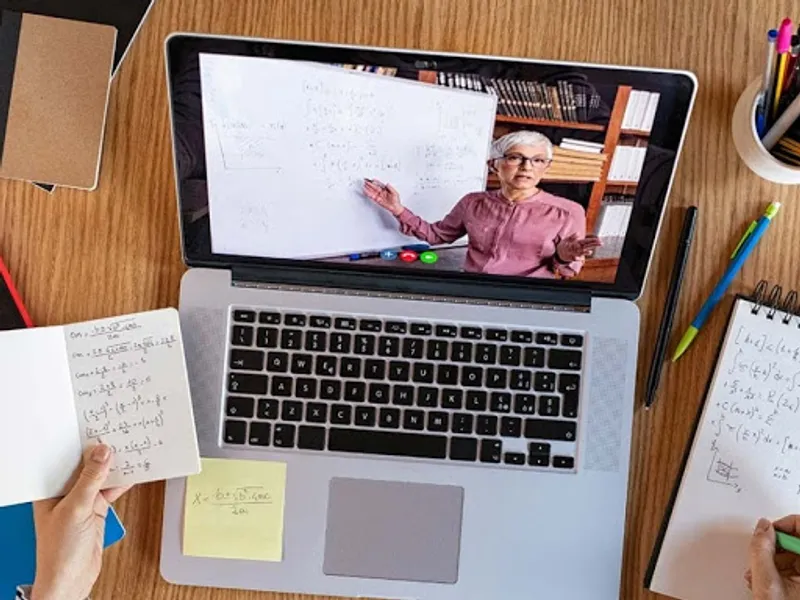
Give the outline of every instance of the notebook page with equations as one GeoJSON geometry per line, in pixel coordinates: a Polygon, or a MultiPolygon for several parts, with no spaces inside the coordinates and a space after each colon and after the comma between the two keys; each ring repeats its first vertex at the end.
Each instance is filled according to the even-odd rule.
{"type": "Polygon", "coordinates": [[[650,590],[685,600],[705,600],[719,598],[730,600],[749,600],[751,596],[742,576],[748,566],[749,541],[759,516],[774,520],[788,514],[800,512],[800,330],[797,319],[739,297],[735,302],[695,436],[649,586],[650,590]]]}

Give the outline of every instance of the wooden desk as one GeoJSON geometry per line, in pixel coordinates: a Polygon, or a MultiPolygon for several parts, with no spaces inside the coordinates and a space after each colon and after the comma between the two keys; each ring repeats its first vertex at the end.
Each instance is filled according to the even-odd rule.
{"type": "MultiPolygon", "coordinates": [[[[159,0],[114,83],[100,187],[93,194],[61,189],[52,197],[23,183],[0,182],[0,251],[11,269],[37,323],[54,324],[176,304],[183,266],[180,259],[162,45],[169,31],[188,30],[306,40],[691,69],[699,76],[700,91],[647,287],[640,303],[642,315],[641,373],[647,371],[683,213],[677,208],[695,202],[700,208],[699,229],[676,326],[684,327],[722,270],[734,239],[769,199],[784,202],[784,210],[731,291],[748,291],[762,276],[798,286],[796,250],[800,247],[800,195],[796,189],[763,183],[743,166],[733,149],[729,122],[737,96],[763,65],[762,32],[797,5],[787,0],[726,1],[652,0],[518,0],[514,2],[471,0],[308,0],[159,0]],[[719,44],[711,34],[720,27],[719,44]]],[[[621,598],[628,600],[652,597],[642,589],[643,574],[710,367],[727,310],[723,306],[713,317],[685,360],[667,367],[656,407],[645,413],[637,402],[632,453],[627,537],[621,598]]],[[[173,587],[161,580],[158,571],[163,485],[138,487],[117,505],[129,532],[127,540],[108,552],[94,597],[156,600],[290,598],[294,596],[173,587]]]]}

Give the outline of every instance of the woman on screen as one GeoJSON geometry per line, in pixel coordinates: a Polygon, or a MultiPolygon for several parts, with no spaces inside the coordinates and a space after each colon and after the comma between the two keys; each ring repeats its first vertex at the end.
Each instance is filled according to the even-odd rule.
{"type": "Polygon", "coordinates": [[[397,217],[401,233],[412,236],[433,245],[452,243],[467,234],[468,246],[464,269],[469,272],[503,275],[552,278],[557,274],[566,277],[573,277],[580,271],[586,256],[602,244],[594,235],[587,236],[585,212],[582,206],[570,200],[547,193],[537,187],[552,162],[553,150],[550,140],[539,132],[519,131],[502,136],[491,145],[490,168],[499,178],[500,190],[474,192],[464,196],[443,219],[435,223],[427,222],[402,205],[398,192],[391,185],[374,180],[365,180],[364,193],[375,203],[397,217]]]}

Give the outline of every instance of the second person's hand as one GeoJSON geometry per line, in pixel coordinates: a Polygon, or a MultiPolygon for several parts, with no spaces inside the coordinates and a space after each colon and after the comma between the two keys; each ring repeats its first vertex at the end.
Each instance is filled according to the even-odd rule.
{"type": "Polygon", "coordinates": [[[752,592],[754,600],[800,600],[800,556],[793,553],[776,548],[776,529],[794,536],[800,535],[800,515],[791,515],[772,523],[766,519],[759,520],[750,542],[750,567],[745,574],[745,581],[752,592]]]}

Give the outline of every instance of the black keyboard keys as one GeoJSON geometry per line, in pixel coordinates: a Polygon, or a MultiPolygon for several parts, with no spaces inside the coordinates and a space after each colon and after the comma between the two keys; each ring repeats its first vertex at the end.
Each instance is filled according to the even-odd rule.
{"type": "Polygon", "coordinates": [[[473,344],[470,342],[466,342],[454,341],[451,346],[451,360],[458,362],[465,362],[467,363],[472,361],[473,344]]]}
{"type": "Polygon", "coordinates": [[[434,408],[438,407],[438,400],[439,392],[438,388],[428,387],[419,387],[417,390],[417,406],[427,408],[434,408]]]}
{"type": "Polygon", "coordinates": [[[315,315],[310,317],[310,326],[316,328],[324,328],[326,329],[331,327],[331,317],[315,315]]]}
{"type": "Polygon", "coordinates": [[[223,438],[225,443],[232,444],[245,444],[247,435],[247,421],[242,421],[226,420],[224,424],[223,438]]]}
{"type": "Polygon", "coordinates": [[[282,403],[281,415],[281,419],[285,421],[298,422],[303,420],[303,404],[300,402],[287,400],[282,403]]]}
{"type": "Polygon", "coordinates": [[[522,419],[518,417],[501,417],[500,434],[503,437],[520,437],[522,434],[522,419]]]}
{"type": "Polygon", "coordinates": [[[415,458],[433,458],[444,459],[447,455],[447,437],[443,436],[415,433],[375,430],[344,429],[334,427],[329,430],[329,450],[336,452],[342,452],[377,455],[417,457],[415,458]]]}
{"type": "Polygon", "coordinates": [[[384,330],[386,333],[401,334],[405,334],[407,330],[407,326],[405,322],[395,321],[387,321],[384,325],[384,330]]]}
{"type": "Polygon", "coordinates": [[[480,444],[480,462],[495,464],[500,464],[502,457],[502,441],[490,439],[483,439],[480,444]]]}
{"type": "Polygon", "coordinates": [[[247,373],[229,373],[228,378],[228,391],[241,394],[262,395],[266,394],[267,390],[268,378],[266,375],[259,375],[247,373]]]}
{"type": "Polygon", "coordinates": [[[508,377],[508,372],[504,369],[488,368],[486,372],[486,388],[502,389],[507,387],[508,377]]]}
{"type": "Polygon", "coordinates": [[[364,402],[366,398],[366,383],[359,381],[347,381],[344,385],[344,400],[351,402],[364,402]]]}
{"type": "Polygon", "coordinates": [[[327,333],[324,331],[311,330],[306,332],[305,341],[305,350],[317,352],[325,352],[327,348],[327,333]]]}
{"type": "Polygon", "coordinates": [[[539,397],[539,409],[538,414],[542,416],[548,416],[552,417],[559,416],[560,408],[560,398],[556,396],[543,395],[539,397]]]}
{"type": "Polygon", "coordinates": [[[379,427],[382,428],[396,429],[400,427],[400,410],[395,408],[381,408],[379,412],[379,427]]]}
{"type": "Polygon", "coordinates": [[[576,392],[565,392],[564,397],[562,411],[562,416],[569,418],[578,418],[579,396],[579,392],[575,391],[576,392]]]}
{"type": "Polygon", "coordinates": [[[431,363],[415,363],[413,366],[413,371],[412,380],[416,383],[433,383],[434,379],[434,365],[431,363]]]}
{"type": "Polygon", "coordinates": [[[248,397],[228,396],[226,402],[226,415],[231,417],[246,418],[252,418],[254,413],[254,402],[253,398],[248,397]]]}
{"type": "Polygon", "coordinates": [[[253,346],[254,330],[252,326],[239,325],[235,325],[232,330],[232,338],[231,343],[235,346],[253,346]]]}
{"type": "Polygon", "coordinates": [[[528,464],[531,466],[547,467],[550,463],[550,444],[538,442],[530,442],[529,447],[528,464]]]}
{"type": "Polygon", "coordinates": [[[489,436],[496,436],[498,429],[498,417],[491,415],[479,415],[477,419],[476,428],[476,433],[480,435],[489,436]]]}
{"type": "Polygon", "coordinates": [[[295,395],[300,398],[307,399],[313,399],[317,397],[317,380],[309,378],[298,378],[295,383],[295,395]]]}
{"type": "Polygon", "coordinates": [[[497,346],[492,344],[477,344],[475,348],[475,362],[481,364],[495,364],[497,356],[497,346]]]}
{"type": "Polygon", "coordinates": [[[533,387],[536,392],[554,392],[556,389],[556,375],[552,372],[544,372],[540,371],[535,373],[534,378],[534,383],[533,387]]]}
{"type": "Polygon", "coordinates": [[[552,461],[553,467],[557,468],[566,469],[574,469],[574,457],[554,456],[552,461]]]}
{"type": "Polygon", "coordinates": [[[516,394],[514,400],[514,412],[518,414],[529,415],[535,414],[535,396],[532,394],[516,394]]]}
{"type": "Polygon", "coordinates": [[[474,438],[468,438],[454,437],[450,439],[450,450],[449,454],[451,460],[464,461],[468,461],[473,462],[477,460],[478,440],[474,438]]]}
{"type": "Polygon", "coordinates": [[[504,460],[505,464],[518,465],[524,465],[526,462],[526,456],[522,453],[513,453],[509,452],[504,454],[504,460]]]}
{"type": "Polygon", "coordinates": [[[301,425],[298,429],[298,436],[297,445],[299,449],[320,450],[325,450],[326,429],[322,427],[310,426],[301,425]]]}
{"type": "Polygon", "coordinates": [[[395,385],[393,389],[392,398],[392,403],[396,405],[407,406],[413,406],[414,402],[414,389],[412,386],[402,385],[395,385]]]}
{"type": "Polygon", "coordinates": [[[320,398],[324,400],[341,400],[342,382],[338,380],[331,380],[325,379],[320,382],[320,398]]]}
{"type": "Polygon", "coordinates": [[[534,419],[530,418],[525,420],[524,433],[525,437],[529,439],[559,440],[571,442],[575,441],[576,433],[576,422],[564,421],[549,419],[534,419]]]}
{"type": "Polygon", "coordinates": [[[460,328],[460,336],[465,339],[477,340],[483,338],[483,333],[481,328],[477,327],[469,327],[465,326],[460,328]]]}
{"type": "Polygon", "coordinates": [[[328,405],[324,403],[308,403],[306,406],[306,421],[313,423],[327,423],[328,405]]]}
{"type": "Polygon", "coordinates": [[[321,376],[333,377],[336,375],[337,363],[337,359],[335,356],[325,355],[318,355],[316,358],[315,371],[316,375],[321,376]]]}
{"type": "Polygon", "coordinates": [[[374,427],[376,423],[376,410],[374,407],[366,406],[360,406],[355,408],[355,425],[362,427],[374,427]]]}
{"type": "Polygon", "coordinates": [[[350,425],[352,418],[352,406],[347,404],[333,404],[330,408],[330,423],[337,425],[350,425]]]}
{"type": "Polygon", "coordinates": [[[359,323],[359,328],[361,331],[376,332],[380,332],[382,329],[382,325],[379,320],[369,319],[361,319],[359,323]]]}
{"type": "Polygon", "coordinates": [[[280,313],[274,312],[259,312],[259,323],[264,324],[268,324],[277,325],[281,323],[281,317],[280,313]]]}
{"type": "Polygon", "coordinates": [[[274,396],[287,397],[292,395],[292,380],[290,377],[276,376],[272,378],[271,393],[274,396]]]}
{"type": "Polygon", "coordinates": [[[501,365],[514,366],[520,366],[522,348],[520,346],[508,345],[504,345],[500,347],[500,356],[499,361],[501,365]]]}
{"type": "Polygon", "coordinates": [[[255,323],[256,319],[256,312],[249,310],[238,309],[233,311],[233,320],[237,322],[251,323],[255,323]]]}
{"type": "Polygon", "coordinates": [[[295,374],[311,374],[312,370],[312,356],[307,354],[293,354],[291,360],[291,372],[295,374]]]}
{"type": "Polygon", "coordinates": [[[574,347],[582,347],[584,340],[583,336],[575,334],[561,334],[561,345],[565,346],[574,347]]]}
{"type": "Polygon", "coordinates": [[[258,401],[257,418],[261,419],[274,420],[278,418],[279,412],[279,401],[274,399],[261,399],[258,401]]]}
{"type": "Polygon", "coordinates": [[[378,359],[367,359],[364,364],[364,375],[365,379],[378,380],[383,380],[386,375],[386,361],[378,359]]]}
{"type": "Polygon", "coordinates": [[[358,355],[373,355],[375,351],[376,339],[374,335],[366,334],[357,334],[354,339],[354,353],[358,355]]]}
{"type": "Polygon", "coordinates": [[[306,322],[306,316],[301,314],[286,314],[284,317],[284,323],[289,326],[300,327],[305,326],[306,322]]]}
{"type": "Polygon", "coordinates": [[[352,318],[343,318],[342,317],[334,319],[334,325],[335,329],[352,331],[356,329],[356,320],[352,318]]]}
{"type": "Polygon", "coordinates": [[[265,356],[263,351],[255,350],[243,350],[235,348],[231,350],[229,366],[233,370],[256,371],[262,371],[264,367],[265,356]]]}
{"type": "Polygon", "coordinates": [[[271,426],[269,423],[259,422],[250,422],[249,429],[248,444],[256,446],[268,446],[270,443],[271,435],[271,426]]]}
{"type": "Polygon", "coordinates": [[[470,390],[466,394],[466,409],[470,411],[477,411],[482,412],[486,410],[487,406],[487,395],[486,391],[470,390]]]}
{"type": "Polygon", "coordinates": [[[390,399],[389,394],[389,385],[380,383],[371,383],[369,386],[369,390],[368,399],[370,403],[377,404],[388,404],[390,399]]]}
{"type": "Polygon", "coordinates": [[[260,327],[257,329],[256,342],[256,346],[263,348],[276,348],[278,345],[279,333],[277,328],[271,327],[260,327]]]}
{"type": "Polygon", "coordinates": [[[582,362],[582,352],[578,350],[569,350],[551,349],[548,354],[548,367],[552,369],[573,370],[580,370],[582,362]]]}
{"type": "Polygon", "coordinates": [[[423,357],[424,351],[424,341],[419,338],[405,338],[402,343],[402,356],[405,358],[419,359],[423,357]]]}
{"type": "Polygon", "coordinates": [[[378,341],[378,355],[385,357],[398,357],[400,354],[400,338],[393,336],[381,336],[378,341]]]}
{"type": "Polygon", "coordinates": [[[486,339],[493,341],[506,341],[508,338],[508,331],[501,329],[487,329],[486,334],[486,339]]]}
{"type": "Polygon", "coordinates": [[[436,380],[439,385],[454,385],[458,384],[458,366],[447,364],[440,364],[437,368],[437,376],[436,380]]]}
{"type": "Polygon", "coordinates": [[[281,331],[280,340],[280,348],[288,350],[296,350],[302,348],[302,331],[294,329],[285,329],[281,331]]]}
{"type": "Polygon", "coordinates": [[[425,335],[423,336],[431,335],[433,330],[431,325],[426,323],[412,323],[410,326],[410,333],[414,335],[425,335]]]}
{"type": "Polygon", "coordinates": [[[266,368],[267,371],[272,372],[284,373],[288,371],[289,356],[288,353],[277,351],[267,353],[266,368]]]}
{"type": "Polygon", "coordinates": [[[404,361],[389,361],[389,370],[388,377],[390,381],[406,382],[410,379],[411,363],[404,361]]]}
{"type": "Polygon", "coordinates": [[[523,363],[525,366],[537,368],[545,367],[545,349],[538,347],[529,347],[524,349],[523,363]]]}
{"type": "Polygon", "coordinates": [[[329,351],[340,354],[348,354],[351,350],[351,334],[347,333],[334,332],[330,334],[329,351]]]}
{"type": "Polygon", "coordinates": [[[453,325],[436,325],[435,332],[437,337],[456,337],[458,333],[458,328],[453,325]]]}
{"type": "Polygon", "coordinates": [[[467,413],[457,413],[452,416],[451,429],[452,432],[458,434],[472,434],[473,432],[474,415],[467,413]]]}
{"type": "Polygon", "coordinates": [[[428,412],[428,420],[427,427],[428,431],[445,432],[449,430],[449,414],[444,412],[434,411],[428,412]]]}
{"type": "Polygon", "coordinates": [[[463,403],[463,391],[460,389],[449,388],[442,390],[441,403],[441,408],[454,410],[458,410],[462,409],[463,403]]]}
{"type": "Polygon", "coordinates": [[[554,333],[549,332],[536,333],[535,339],[537,344],[546,345],[558,345],[558,335],[554,333]]]}
{"type": "Polygon", "coordinates": [[[404,411],[403,422],[403,429],[416,430],[420,431],[424,429],[425,423],[425,413],[422,411],[409,409],[404,411]]]}
{"type": "Polygon", "coordinates": [[[355,379],[361,377],[362,363],[362,359],[351,357],[342,357],[340,365],[340,376],[346,378],[351,378],[355,379]]]}
{"type": "Polygon", "coordinates": [[[447,360],[449,343],[446,340],[429,340],[427,344],[427,352],[426,357],[430,360],[447,360]]]}
{"type": "Polygon", "coordinates": [[[511,373],[509,386],[511,389],[525,391],[530,389],[532,379],[530,370],[514,369],[511,373]]]}
{"type": "Polygon", "coordinates": [[[511,331],[511,341],[517,343],[528,344],[533,342],[533,336],[532,332],[528,331],[519,330],[511,331]]]}
{"type": "Polygon", "coordinates": [[[279,423],[274,425],[273,432],[273,446],[281,448],[290,448],[294,447],[295,443],[296,426],[292,424],[279,423]]]}
{"type": "Polygon", "coordinates": [[[492,392],[491,395],[490,408],[491,412],[502,413],[511,413],[511,394],[507,392],[492,392]]]}

